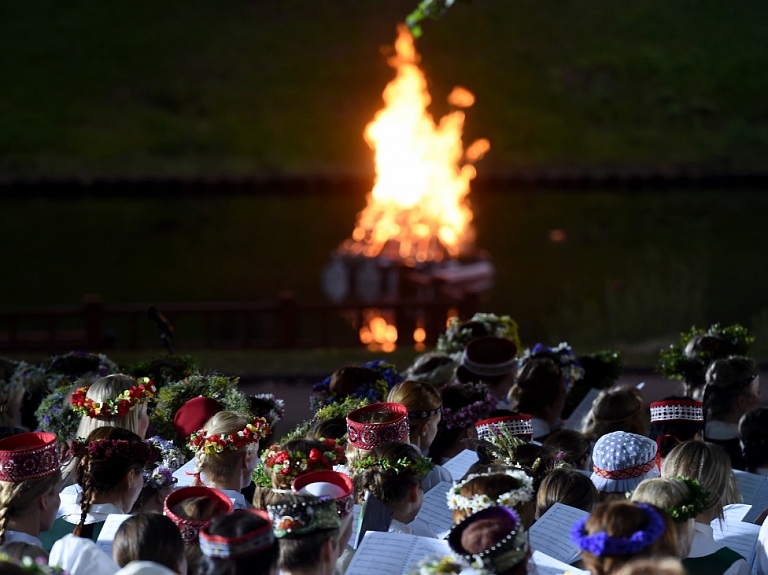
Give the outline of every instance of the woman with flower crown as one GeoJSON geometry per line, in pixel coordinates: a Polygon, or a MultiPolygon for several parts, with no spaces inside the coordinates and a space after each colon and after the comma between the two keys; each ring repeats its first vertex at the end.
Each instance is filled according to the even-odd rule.
{"type": "Polygon", "coordinates": [[[41,537],[45,550],[50,550],[55,542],[70,533],[78,537],[96,540],[109,514],[128,514],[143,488],[143,469],[156,460],[158,455],[155,448],[130,431],[115,427],[102,427],[91,432],[86,440],[78,439],[73,442],[72,449],[78,458],[77,482],[83,491],[79,503],[64,505],[62,517],[56,520],[51,531],[41,537]]]}
{"type": "Polygon", "coordinates": [[[235,509],[245,509],[250,507],[240,491],[250,484],[252,475],[259,461],[258,456],[259,441],[268,431],[266,420],[262,418],[251,419],[233,412],[221,411],[213,416],[204,426],[190,437],[189,446],[195,450],[196,478],[192,485],[201,485],[218,489],[225,493],[233,503],[235,509]]]}
{"type": "MultiPolygon", "coordinates": [[[[87,438],[93,430],[103,427],[116,427],[129,430],[144,439],[149,423],[147,408],[147,401],[156,395],[157,390],[152,381],[147,378],[135,378],[122,374],[114,374],[99,379],[90,386],[77,388],[70,398],[70,406],[81,417],[75,438],[87,438]]],[[[64,485],[71,485],[75,480],[75,471],[79,462],[74,457],[63,469],[64,485]]],[[[73,493],[68,492],[73,497],[73,493]]]]}
{"type": "Polygon", "coordinates": [[[636,558],[672,556],[677,556],[676,530],[670,518],[665,511],[648,504],[638,504],[625,501],[608,501],[597,506],[592,513],[576,522],[571,531],[571,541],[579,549],[584,564],[592,575],[613,575],[624,565],[636,558]]]}

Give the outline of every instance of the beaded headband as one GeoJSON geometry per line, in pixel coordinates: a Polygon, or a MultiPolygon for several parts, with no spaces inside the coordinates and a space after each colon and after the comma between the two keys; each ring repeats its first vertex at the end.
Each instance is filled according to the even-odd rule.
{"type": "Polygon", "coordinates": [[[703,422],[703,403],[698,401],[690,400],[668,400],[666,401],[654,402],[650,404],[651,423],[663,421],[670,421],[681,420],[703,422]]]}
{"type": "Polygon", "coordinates": [[[220,505],[223,511],[222,515],[226,515],[232,512],[233,506],[232,501],[221,491],[203,486],[191,486],[177,489],[171,492],[165,499],[163,513],[175,523],[181,534],[185,544],[199,546],[199,532],[210,524],[212,518],[201,520],[188,519],[180,516],[172,511],[175,506],[188,499],[199,497],[204,497],[216,504],[220,505]]]}
{"type": "Polygon", "coordinates": [[[493,506],[502,506],[511,508],[519,503],[531,501],[534,493],[533,480],[525,471],[518,469],[510,469],[502,472],[475,474],[470,475],[460,482],[455,484],[446,494],[448,508],[452,510],[470,511],[474,513],[493,506]],[[461,489],[468,483],[478,477],[494,476],[495,475],[508,475],[518,480],[522,486],[501,494],[493,501],[487,494],[475,494],[470,497],[461,495],[461,489]]]}
{"type": "Polygon", "coordinates": [[[440,406],[432,410],[414,411],[408,410],[407,416],[409,420],[416,419],[427,419],[441,412],[442,408],[442,404],[440,406]]]}
{"type": "Polygon", "coordinates": [[[349,443],[352,447],[365,450],[371,450],[384,443],[393,441],[407,443],[409,439],[409,429],[407,421],[407,409],[404,405],[397,403],[375,403],[350,412],[347,416],[347,420],[349,443]],[[360,421],[362,415],[378,412],[388,412],[392,414],[392,420],[380,423],[367,423],[360,421]]]}
{"type": "Polygon", "coordinates": [[[214,454],[223,452],[225,449],[236,450],[252,443],[256,443],[263,437],[269,434],[269,427],[265,419],[260,417],[255,417],[252,423],[247,424],[244,429],[235,433],[227,434],[214,434],[208,435],[207,430],[201,429],[190,436],[188,442],[191,448],[197,450],[202,449],[207,454],[214,454]]]}
{"type": "Polygon", "coordinates": [[[150,398],[155,397],[157,390],[153,382],[148,377],[138,377],[136,385],[120,393],[117,398],[100,401],[95,401],[86,395],[91,386],[76,389],[69,400],[73,410],[80,415],[95,418],[127,415],[130,411],[150,398]]]}
{"type": "Polygon", "coordinates": [[[455,384],[456,386],[461,387],[467,390],[470,396],[475,397],[480,396],[481,398],[469,404],[456,409],[452,409],[444,406],[442,410],[442,415],[440,426],[443,429],[461,429],[471,427],[475,425],[477,421],[485,419],[492,410],[496,407],[497,401],[486,385],[481,383],[469,383],[467,384],[455,384]]]}
{"type": "Polygon", "coordinates": [[[270,548],[275,544],[275,537],[273,533],[271,524],[263,511],[251,510],[242,510],[237,513],[249,513],[267,520],[263,526],[237,537],[227,537],[219,535],[214,535],[207,532],[209,526],[203,528],[200,532],[200,550],[206,557],[218,559],[235,559],[257,554],[270,548]]]}
{"type": "Polygon", "coordinates": [[[305,474],[295,479],[292,484],[292,490],[296,493],[318,496],[329,496],[335,499],[339,519],[344,519],[351,514],[354,506],[354,494],[352,481],[347,475],[334,471],[319,471],[305,474]]]}
{"type": "Polygon", "coordinates": [[[18,483],[23,481],[45,477],[58,472],[60,468],[60,463],[55,434],[49,433],[33,432],[35,433],[23,433],[0,440],[0,481],[18,483]]]}
{"type": "Polygon", "coordinates": [[[270,446],[262,453],[263,465],[271,472],[278,475],[293,477],[297,477],[306,473],[312,472],[332,470],[334,465],[346,463],[344,447],[332,439],[323,439],[319,441],[324,445],[324,449],[311,448],[308,454],[298,450],[294,451],[289,451],[277,445],[270,446]]]}
{"type": "Polygon", "coordinates": [[[532,419],[532,415],[521,415],[505,416],[478,421],[475,425],[479,440],[490,441],[498,435],[500,426],[504,428],[513,436],[532,436],[533,432],[532,419]]]}
{"type": "Polygon", "coordinates": [[[279,539],[286,538],[300,538],[317,532],[338,529],[340,524],[335,501],[329,497],[316,498],[308,496],[304,501],[297,503],[279,503],[266,506],[272,524],[275,537],[279,539]]]}
{"type": "Polygon", "coordinates": [[[581,552],[588,552],[597,557],[610,556],[622,556],[635,554],[654,543],[664,532],[666,528],[663,519],[650,505],[638,504],[639,508],[643,509],[648,519],[648,525],[643,529],[635,532],[628,537],[611,537],[604,531],[598,532],[588,536],[585,531],[585,525],[590,516],[584,516],[573,525],[570,534],[571,541],[581,552]]]}
{"type": "Polygon", "coordinates": [[[504,573],[525,559],[527,555],[529,546],[526,534],[516,513],[509,508],[497,506],[489,507],[467,517],[453,527],[448,537],[449,546],[458,555],[469,561],[474,565],[478,565],[494,573],[504,573]],[[469,553],[461,543],[462,536],[465,530],[475,522],[488,519],[496,519],[511,522],[513,526],[507,535],[488,549],[478,553],[469,553]]]}

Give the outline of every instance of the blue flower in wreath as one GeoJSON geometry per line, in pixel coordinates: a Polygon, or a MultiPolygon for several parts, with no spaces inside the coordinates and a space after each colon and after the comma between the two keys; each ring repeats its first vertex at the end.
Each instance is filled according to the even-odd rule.
{"type": "Polygon", "coordinates": [[[368,399],[372,403],[384,401],[392,387],[404,380],[397,371],[396,366],[384,360],[374,360],[358,366],[346,366],[339,369],[322,381],[313,386],[310,401],[311,408],[315,411],[325,406],[348,397],[368,399]]]}

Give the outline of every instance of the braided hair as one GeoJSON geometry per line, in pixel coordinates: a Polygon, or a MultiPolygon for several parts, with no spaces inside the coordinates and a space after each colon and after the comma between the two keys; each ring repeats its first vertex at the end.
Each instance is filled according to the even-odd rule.
{"type": "Polygon", "coordinates": [[[18,482],[0,482],[0,544],[4,543],[5,538],[6,524],[9,519],[21,516],[38,500],[43,496],[58,490],[62,474],[58,472],[45,477],[18,482]]]}

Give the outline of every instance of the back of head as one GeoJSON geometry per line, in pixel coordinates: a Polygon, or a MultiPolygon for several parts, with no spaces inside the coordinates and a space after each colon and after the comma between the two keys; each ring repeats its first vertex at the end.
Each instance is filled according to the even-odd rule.
{"type": "MultiPolygon", "coordinates": [[[[139,410],[142,408],[138,407],[128,411],[126,415],[102,416],[96,417],[82,416],[77,432],[76,437],[88,437],[93,430],[100,427],[118,427],[130,430],[135,433],[139,433],[139,410]]],[[[130,389],[136,385],[136,381],[133,377],[122,374],[115,374],[98,379],[88,389],[86,397],[96,402],[102,402],[108,400],[115,400],[123,392],[130,389]]]]}
{"type": "Polygon", "coordinates": [[[178,571],[184,560],[184,543],[178,529],[171,519],[159,513],[140,513],[130,517],[123,522],[116,532],[112,547],[112,555],[114,560],[121,568],[133,561],[152,561],[163,565],[174,571],[178,571]]]}
{"type": "Polygon", "coordinates": [[[630,560],[637,558],[659,556],[675,556],[677,552],[676,532],[669,516],[662,510],[646,504],[636,504],[625,501],[612,501],[598,505],[583,524],[581,532],[577,534],[579,541],[574,541],[581,551],[584,564],[593,575],[607,575],[613,573],[630,560]],[[630,542],[625,544],[624,539],[630,542]]]}
{"type": "Polygon", "coordinates": [[[713,511],[716,515],[721,516],[724,503],[728,499],[735,484],[731,467],[730,459],[723,449],[716,445],[700,441],[693,441],[680,444],[672,450],[662,464],[662,477],[671,478],[679,476],[685,476],[697,480],[709,494],[709,500],[704,512],[713,511]]]}
{"type": "Polygon", "coordinates": [[[395,385],[389,393],[386,401],[405,405],[408,411],[409,425],[412,426],[429,418],[429,416],[423,417],[416,417],[413,415],[420,415],[440,408],[442,401],[440,394],[434,386],[428,383],[415,381],[406,380],[395,385]]]}
{"type": "Polygon", "coordinates": [[[757,369],[754,360],[743,356],[731,356],[719,359],[712,362],[707,369],[705,378],[706,382],[704,390],[704,408],[707,420],[722,420],[728,415],[738,398],[749,391],[749,386],[757,375],[757,369]]]}
{"type": "Polygon", "coordinates": [[[497,401],[484,384],[465,384],[455,383],[444,387],[440,391],[443,408],[441,419],[438,425],[438,432],[430,448],[430,454],[437,463],[452,449],[464,430],[473,429],[476,422],[487,418],[496,405],[497,401]]]}
{"type": "Polygon", "coordinates": [[[586,469],[590,458],[592,445],[587,437],[582,433],[576,430],[568,429],[561,429],[548,436],[543,442],[544,446],[561,455],[562,460],[567,463],[578,469],[586,469]]]}
{"type": "Polygon", "coordinates": [[[397,508],[403,504],[412,486],[420,484],[431,466],[426,458],[422,457],[414,447],[409,444],[396,442],[389,442],[373,449],[368,456],[355,462],[352,477],[355,494],[358,500],[362,501],[365,493],[369,492],[390,508],[397,508]]]}
{"type": "Polygon", "coordinates": [[[594,485],[588,476],[574,469],[566,468],[554,470],[544,478],[537,492],[535,518],[539,518],[551,507],[557,502],[590,512],[596,503],[598,494],[594,485]]]}
{"type": "Polygon", "coordinates": [[[520,366],[515,383],[509,393],[511,407],[521,413],[538,415],[547,406],[554,402],[565,393],[564,378],[560,366],[552,359],[548,357],[536,357],[526,361],[520,366]]]}
{"type": "Polygon", "coordinates": [[[533,502],[534,491],[532,478],[522,469],[507,468],[499,471],[468,476],[465,480],[455,485],[449,492],[449,506],[453,511],[454,522],[458,522],[481,509],[492,506],[501,505],[513,509],[518,515],[524,527],[528,528],[533,522],[534,517],[533,502]]]}
{"type": "Polygon", "coordinates": [[[621,386],[601,391],[584,421],[582,431],[590,440],[595,441],[605,434],[616,431],[624,431],[641,435],[647,435],[648,431],[643,405],[643,398],[639,390],[633,387],[621,386]]]}
{"type": "Polygon", "coordinates": [[[272,532],[271,522],[258,512],[238,511],[232,514],[214,518],[211,523],[201,534],[200,547],[204,557],[203,563],[205,575],[268,575],[276,569],[279,555],[279,548],[272,532]]]}
{"type": "Polygon", "coordinates": [[[754,472],[760,467],[764,468],[768,467],[768,407],[761,406],[751,410],[742,417],[739,423],[739,436],[742,444],[743,452],[746,463],[747,471],[754,472]]]}
{"type": "Polygon", "coordinates": [[[667,557],[665,558],[643,559],[632,560],[616,571],[615,575],[689,575],[678,558],[667,557]]]}
{"type": "MultiPolygon", "coordinates": [[[[198,471],[203,472],[212,477],[217,478],[229,476],[237,467],[244,451],[249,448],[251,444],[247,444],[239,449],[226,448],[219,452],[208,452],[203,448],[198,448],[195,453],[195,458],[198,471]]],[[[251,421],[249,417],[230,411],[220,411],[210,418],[203,428],[206,436],[236,434],[244,429],[251,421]]]]}
{"type": "Polygon", "coordinates": [[[325,471],[332,470],[334,465],[345,463],[344,448],[331,439],[318,439],[298,438],[286,442],[283,446],[271,445],[263,455],[263,464],[271,480],[273,489],[290,489],[293,481],[300,476],[315,471],[325,471]]]}
{"type": "MultiPolygon", "coordinates": [[[[651,408],[652,416],[648,436],[658,443],[661,458],[666,457],[671,450],[679,443],[695,439],[698,434],[703,434],[704,428],[704,422],[697,419],[675,419],[663,417],[655,422],[653,417],[654,407],[652,403],[651,408]]],[[[664,398],[663,402],[692,402],[693,398],[686,396],[669,396],[664,398]]],[[[696,416],[698,419],[698,408],[696,408],[696,416]]]]}

